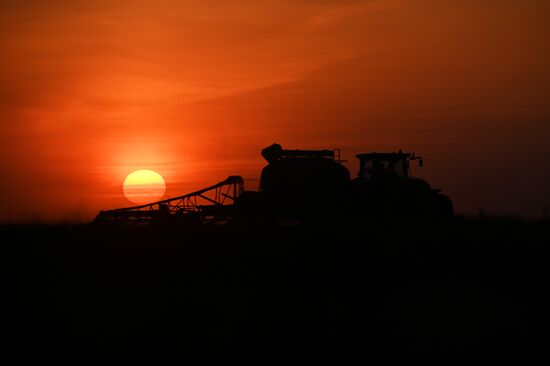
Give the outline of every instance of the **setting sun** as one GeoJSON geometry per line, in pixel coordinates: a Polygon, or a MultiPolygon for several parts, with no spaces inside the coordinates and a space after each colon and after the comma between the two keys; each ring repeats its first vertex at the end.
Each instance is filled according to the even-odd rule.
{"type": "Polygon", "coordinates": [[[124,196],[130,201],[137,204],[142,204],[156,201],[160,199],[164,196],[166,189],[166,184],[164,178],[158,173],[152,170],[136,170],[128,175],[124,181],[123,186],[124,196]]]}

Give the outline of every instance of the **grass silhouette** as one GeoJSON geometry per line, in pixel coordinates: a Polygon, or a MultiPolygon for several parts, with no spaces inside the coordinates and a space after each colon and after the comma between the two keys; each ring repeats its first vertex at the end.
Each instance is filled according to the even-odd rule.
{"type": "Polygon", "coordinates": [[[116,360],[162,361],[167,359],[212,361],[243,360],[345,360],[376,353],[454,351],[533,352],[545,348],[543,319],[548,305],[545,294],[548,278],[549,222],[511,219],[469,219],[460,217],[451,222],[436,224],[369,225],[362,222],[308,224],[292,227],[208,227],[192,229],[152,227],[121,227],[109,228],[86,225],[14,225],[1,227],[3,259],[8,281],[6,297],[9,345],[19,358],[89,361],[116,360]]]}

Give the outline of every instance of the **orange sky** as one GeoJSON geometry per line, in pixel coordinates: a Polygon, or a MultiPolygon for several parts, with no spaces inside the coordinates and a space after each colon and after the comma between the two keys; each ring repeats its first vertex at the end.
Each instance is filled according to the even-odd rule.
{"type": "Polygon", "coordinates": [[[341,148],[351,170],[355,174],[354,153],[378,150],[412,150],[425,156],[425,168],[417,173],[451,195],[459,212],[474,213],[482,206],[488,213],[540,215],[545,204],[550,206],[550,145],[550,34],[547,23],[550,15],[550,2],[543,0],[422,0],[352,1],[336,0],[208,1],[144,0],[46,1],[1,1],[0,6],[0,149],[0,221],[91,219],[99,209],[129,205],[120,188],[126,175],[136,169],[153,169],[165,176],[169,197],[217,182],[234,173],[256,179],[264,163],[258,151],[275,141],[291,148],[341,148]]]}

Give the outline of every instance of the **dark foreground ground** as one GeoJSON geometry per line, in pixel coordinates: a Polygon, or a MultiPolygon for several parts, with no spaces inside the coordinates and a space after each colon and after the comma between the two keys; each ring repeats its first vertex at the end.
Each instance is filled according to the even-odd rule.
{"type": "Polygon", "coordinates": [[[544,353],[547,347],[550,223],[509,220],[477,220],[459,219],[447,224],[416,224],[409,227],[358,223],[311,225],[296,227],[252,229],[208,228],[197,230],[142,228],[105,229],[88,226],[7,226],[0,228],[4,287],[3,331],[10,339],[2,345],[21,359],[96,361],[161,361],[174,358],[180,361],[278,360],[337,361],[356,359],[370,360],[374,354],[394,355],[402,352],[479,351],[502,354],[544,353]]]}

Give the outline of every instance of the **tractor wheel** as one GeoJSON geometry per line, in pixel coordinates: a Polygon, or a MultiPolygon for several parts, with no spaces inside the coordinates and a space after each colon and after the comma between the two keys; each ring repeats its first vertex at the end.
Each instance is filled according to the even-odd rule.
{"type": "Polygon", "coordinates": [[[437,218],[444,219],[451,219],[454,215],[454,207],[452,202],[450,198],[446,195],[438,193],[434,198],[435,213],[434,213],[437,218]]]}
{"type": "Polygon", "coordinates": [[[261,208],[260,196],[260,192],[250,191],[246,191],[241,193],[235,203],[236,212],[235,213],[238,217],[259,216],[261,208]]]}

